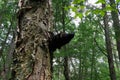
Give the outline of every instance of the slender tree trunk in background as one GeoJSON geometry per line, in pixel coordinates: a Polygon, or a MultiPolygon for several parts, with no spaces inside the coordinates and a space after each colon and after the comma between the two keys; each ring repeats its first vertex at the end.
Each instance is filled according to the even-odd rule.
{"type": "Polygon", "coordinates": [[[64,57],[64,72],[65,80],[70,80],[69,74],[69,70],[68,61],[68,57],[64,57]]]}
{"type": "MultiPolygon", "coordinates": [[[[113,25],[115,33],[116,41],[118,53],[119,59],[120,62],[120,25],[118,15],[119,14],[115,11],[111,11],[112,18],[113,22],[113,25]]],[[[110,0],[110,4],[113,9],[116,9],[115,2],[115,0],[110,0]]]]}
{"type": "Polygon", "coordinates": [[[11,80],[51,80],[51,75],[50,54],[48,49],[48,45],[47,38],[48,40],[48,35],[47,31],[49,30],[52,25],[52,11],[50,6],[51,6],[50,0],[20,0],[19,3],[20,11],[19,9],[18,16],[18,29],[16,41],[16,47],[13,56],[13,63],[12,76],[11,80]]]}
{"type": "MultiPolygon", "coordinates": [[[[69,60],[71,64],[70,65],[73,68],[74,74],[75,76],[77,76],[76,78],[76,80],[79,80],[80,78],[79,78],[80,75],[78,74],[78,70],[76,69],[76,65],[74,63],[78,63],[76,62],[77,60],[73,60],[72,57],[71,58],[69,58],[69,60]],[[77,75],[78,75],[78,76],[77,75]]],[[[69,70],[69,75],[73,75],[70,73],[70,70],[69,70]]],[[[74,78],[70,78],[70,80],[73,80],[74,78]]]]}
{"type": "MultiPolygon", "coordinates": [[[[11,30],[11,24],[8,29],[8,31],[6,35],[5,39],[2,43],[2,48],[0,50],[0,57],[3,61],[3,68],[1,69],[4,69],[0,71],[0,78],[1,76],[4,80],[5,79],[8,71],[8,66],[6,60],[5,56],[6,57],[8,57],[3,54],[4,52],[4,48],[5,50],[7,40],[11,30]]],[[[2,67],[1,65],[0,67],[2,67]]]]}
{"type": "MultiPolygon", "coordinates": [[[[119,61],[118,60],[118,56],[115,54],[114,53],[115,62],[114,60],[116,67],[116,71],[120,72],[119,61]]],[[[115,53],[117,52],[113,52],[115,53]]]]}
{"type": "MultiPolygon", "coordinates": [[[[7,68],[5,80],[10,80],[8,79],[12,76],[8,74],[11,74],[11,67],[12,63],[11,65],[12,60],[12,56],[14,55],[12,55],[14,51],[15,47],[14,38],[15,40],[14,36],[10,44],[10,48],[7,55],[6,64],[7,68]]],[[[14,34],[14,33],[13,32],[13,34],[14,34]]]]}
{"type": "Polygon", "coordinates": [[[78,72],[79,78],[77,79],[83,80],[82,77],[83,73],[82,75],[83,71],[82,73],[83,69],[82,71],[83,68],[82,65],[82,61],[81,54],[79,56],[79,74],[78,72]]]}
{"type": "MultiPolygon", "coordinates": [[[[96,79],[95,78],[95,47],[93,47],[92,53],[91,64],[91,71],[90,80],[96,79]]],[[[94,41],[93,44],[94,45],[94,41]]]]}
{"type": "MultiPolygon", "coordinates": [[[[64,72],[65,80],[70,80],[69,73],[68,58],[68,55],[64,57],[64,64],[63,62],[64,68],[64,72]]],[[[62,4],[62,8],[63,6],[62,11],[62,22],[63,28],[63,32],[65,32],[65,25],[66,27],[65,22],[65,18],[66,14],[64,9],[65,5],[65,4],[64,0],[61,1],[63,1],[62,4]]],[[[64,50],[66,51],[66,46],[64,46],[64,50]]]]}
{"type": "Polygon", "coordinates": [[[84,75],[83,76],[83,80],[87,80],[86,74],[87,76],[88,74],[88,67],[85,66],[83,71],[84,75]]]}
{"type": "MultiPolygon", "coordinates": [[[[109,29],[108,26],[109,28],[108,21],[108,17],[106,12],[104,18],[103,16],[104,23],[105,29],[104,27],[105,33],[105,37],[106,45],[107,55],[109,67],[110,75],[111,80],[116,80],[116,75],[114,65],[113,56],[112,52],[111,41],[109,33],[109,29]]],[[[105,8],[105,4],[102,4],[102,8],[105,8]]]]}

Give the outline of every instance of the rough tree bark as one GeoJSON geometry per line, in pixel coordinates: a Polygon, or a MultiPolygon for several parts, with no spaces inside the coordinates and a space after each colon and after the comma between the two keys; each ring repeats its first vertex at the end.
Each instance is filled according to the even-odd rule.
{"type": "MultiPolygon", "coordinates": [[[[111,80],[116,80],[116,76],[114,64],[112,50],[111,41],[109,33],[108,17],[107,14],[106,12],[103,18],[105,29],[104,27],[105,33],[105,37],[106,45],[107,55],[109,67],[110,77],[111,80]]],[[[105,4],[102,4],[102,8],[105,8],[105,4]]]]}
{"type": "Polygon", "coordinates": [[[49,36],[47,31],[52,27],[52,13],[50,0],[20,0],[19,3],[20,10],[18,12],[18,24],[16,42],[16,46],[15,50],[13,54],[13,63],[12,72],[12,76],[11,80],[51,80],[51,73],[50,58],[50,54],[48,48],[48,41],[47,43],[48,36],[49,36]]]}

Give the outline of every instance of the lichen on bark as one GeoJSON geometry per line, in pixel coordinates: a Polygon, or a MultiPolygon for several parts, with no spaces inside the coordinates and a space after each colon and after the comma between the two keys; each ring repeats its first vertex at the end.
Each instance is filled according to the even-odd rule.
{"type": "Polygon", "coordinates": [[[50,61],[50,54],[48,49],[47,36],[47,32],[52,26],[52,14],[51,5],[49,0],[20,0],[19,3],[20,10],[18,12],[18,24],[16,40],[16,46],[15,50],[13,54],[13,58],[12,75],[12,80],[51,80],[50,61]]]}

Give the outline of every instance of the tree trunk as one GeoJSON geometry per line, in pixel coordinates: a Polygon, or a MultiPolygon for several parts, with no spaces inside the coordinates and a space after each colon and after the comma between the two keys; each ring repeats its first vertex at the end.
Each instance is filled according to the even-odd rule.
{"type": "MultiPolygon", "coordinates": [[[[95,79],[94,74],[95,76],[95,63],[96,65],[95,60],[95,47],[93,47],[91,60],[91,69],[90,80],[91,80],[95,79]]],[[[94,41],[93,44],[94,46],[94,41]]]]}
{"type": "Polygon", "coordinates": [[[15,50],[13,54],[13,63],[12,72],[12,76],[11,80],[51,80],[51,74],[50,55],[48,47],[48,42],[47,42],[49,34],[48,35],[48,31],[52,25],[52,11],[50,6],[51,6],[50,0],[20,0],[19,3],[20,10],[18,12],[18,27],[16,41],[16,46],[15,50]]]}
{"type": "MultiPolygon", "coordinates": [[[[69,63],[68,59],[68,55],[64,57],[64,61],[63,66],[64,64],[64,72],[65,80],[70,80],[69,73],[69,67],[68,63],[69,63]]],[[[65,4],[64,0],[62,0],[62,7],[63,5],[62,12],[62,22],[63,28],[63,32],[65,32],[65,28],[66,24],[65,26],[65,20],[66,14],[64,9],[66,2],[65,4]]],[[[66,46],[64,46],[64,50],[66,51],[66,46]]]]}
{"type": "MultiPolygon", "coordinates": [[[[109,28],[108,21],[107,13],[106,12],[104,18],[103,16],[104,23],[105,29],[104,27],[105,33],[105,37],[106,45],[107,55],[109,67],[110,75],[111,80],[116,80],[116,75],[114,65],[113,56],[112,52],[111,41],[109,33],[109,29],[108,26],[109,28]]],[[[102,4],[102,8],[105,8],[105,4],[102,4]]]]}
{"type": "MultiPolygon", "coordinates": [[[[116,40],[117,47],[119,59],[120,62],[120,26],[118,14],[116,11],[111,11],[112,18],[113,22],[113,28],[114,26],[116,40]]],[[[110,0],[110,4],[113,9],[116,9],[115,2],[115,0],[110,0]]]]}
{"type": "Polygon", "coordinates": [[[8,31],[6,35],[5,40],[3,41],[1,46],[2,46],[0,50],[0,57],[3,61],[3,65],[0,66],[4,69],[0,71],[0,78],[1,76],[4,80],[5,79],[8,71],[8,67],[10,66],[7,65],[6,58],[4,58],[8,56],[3,54],[4,52],[5,46],[9,35],[11,30],[11,24],[8,29],[8,31]]]}
{"type": "Polygon", "coordinates": [[[65,80],[70,80],[69,73],[69,68],[68,61],[68,57],[64,57],[64,72],[65,80]]]}

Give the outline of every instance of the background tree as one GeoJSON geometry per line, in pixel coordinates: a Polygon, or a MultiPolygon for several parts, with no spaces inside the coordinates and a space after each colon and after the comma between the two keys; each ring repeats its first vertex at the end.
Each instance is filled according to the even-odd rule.
{"type": "Polygon", "coordinates": [[[10,78],[11,70],[10,71],[11,61],[13,49],[11,48],[15,47],[11,45],[13,45],[13,39],[14,31],[16,24],[16,22],[12,20],[16,20],[16,15],[15,15],[17,4],[16,6],[16,1],[14,0],[11,1],[7,0],[3,0],[1,1],[0,2],[0,79],[7,80],[10,78]]]}
{"type": "MultiPolygon", "coordinates": [[[[111,40],[109,32],[109,28],[108,19],[107,12],[105,12],[105,14],[103,18],[104,20],[103,19],[104,23],[105,28],[104,26],[105,34],[106,47],[107,53],[108,61],[110,73],[111,80],[116,80],[116,75],[114,66],[113,57],[112,49],[111,44],[111,40]]],[[[102,4],[102,8],[104,9],[106,5],[104,4],[102,4]]]]}
{"type": "MultiPolygon", "coordinates": [[[[115,0],[110,0],[110,5],[114,10],[111,11],[111,14],[113,22],[114,32],[115,30],[116,43],[118,52],[119,60],[120,62],[120,34],[119,36],[120,31],[120,27],[119,20],[118,13],[116,9],[117,5],[115,5],[115,0]]],[[[116,2],[118,5],[117,1],[116,2]]],[[[118,2],[119,2],[119,1],[118,0],[118,2]]]]}

